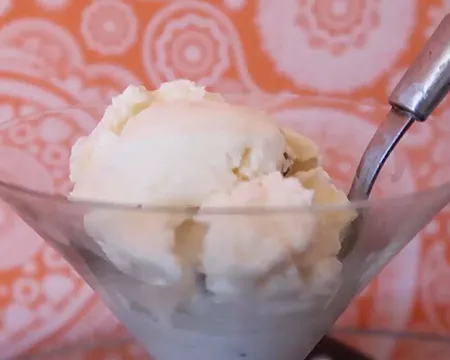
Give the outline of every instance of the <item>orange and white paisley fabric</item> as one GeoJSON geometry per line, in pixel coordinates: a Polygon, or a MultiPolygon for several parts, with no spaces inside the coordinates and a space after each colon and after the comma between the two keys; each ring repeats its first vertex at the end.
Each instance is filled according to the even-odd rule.
{"type": "MultiPolygon", "coordinates": [[[[190,78],[218,91],[230,93],[242,91],[280,93],[289,92],[371,102],[385,103],[389,93],[423,43],[450,8],[449,0],[151,0],[0,0],[0,119],[6,119],[38,110],[89,101],[105,101],[131,83],[144,83],[149,87],[157,87],[161,82],[181,77],[190,78]]],[[[79,342],[125,336],[125,330],[69,266],[12,212],[0,204],[0,358],[11,357],[24,352],[29,354],[79,342]]],[[[417,331],[450,335],[450,275],[450,212],[444,211],[388,267],[359,297],[340,320],[341,325],[364,329],[380,329],[417,331]]],[[[13,143],[15,148],[0,145],[0,178],[12,180],[51,191],[65,190],[68,186],[65,159],[68,150],[64,143],[77,136],[75,128],[57,118],[48,117],[3,135],[2,144],[13,143]]],[[[446,160],[450,151],[450,102],[446,101],[429,126],[413,131],[408,140],[413,168],[406,169],[407,185],[412,190],[448,179],[450,169],[446,160]]],[[[366,338],[353,342],[383,360],[448,359],[448,347],[428,349],[389,339],[377,340],[366,338]]],[[[360,141],[349,141],[342,145],[342,157],[358,155],[381,118],[350,109],[319,111],[318,118],[332,116],[345,124],[341,129],[360,141]]],[[[138,346],[124,345],[111,350],[98,349],[77,354],[75,359],[134,359],[144,355],[138,346]]],[[[318,121],[310,125],[329,142],[336,138],[328,135],[323,124],[318,121]]],[[[300,117],[303,112],[294,109],[289,116],[300,117]]]]}

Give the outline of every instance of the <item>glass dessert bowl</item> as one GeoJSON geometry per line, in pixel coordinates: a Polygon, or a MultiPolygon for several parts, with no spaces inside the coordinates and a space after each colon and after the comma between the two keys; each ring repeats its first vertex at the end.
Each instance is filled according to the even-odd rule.
{"type": "MultiPolygon", "coordinates": [[[[233,274],[232,263],[228,265],[226,278],[219,272],[203,272],[189,262],[183,263],[181,272],[170,281],[160,275],[153,265],[159,261],[165,266],[170,262],[158,248],[149,249],[142,244],[157,243],[161,235],[159,226],[170,218],[198,216],[199,208],[182,206],[137,206],[67,199],[71,187],[68,173],[70,148],[79,137],[87,135],[102,115],[105,106],[80,106],[29,115],[0,124],[0,139],[8,157],[8,164],[18,164],[7,170],[11,176],[0,177],[0,198],[11,206],[17,214],[68,261],[156,360],[189,359],[275,359],[303,359],[343,312],[353,298],[450,200],[450,183],[418,191],[411,179],[412,167],[406,150],[400,146],[389,160],[381,174],[371,200],[337,205],[250,207],[234,206],[206,207],[201,213],[201,220],[233,239],[246,238],[249,231],[264,239],[273,235],[275,223],[286,224],[276,230],[298,228],[299,238],[304,230],[305,218],[334,219],[362,214],[364,220],[359,232],[357,245],[341,261],[341,266],[316,266],[313,256],[303,262],[305,266],[293,269],[275,263],[269,278],[255,276],[260,258],[249,266],[246,273],[233,274]],[[46,171],[56,174],[52,185],[44,187],[20,166],[23,158],[45,163],[46,171]],[[143,256],[132,256],[120,246],[112,249],[107,240],[116,236],[127,241],[143,256]],[[47,142],[32,138],[41,131],[48,131],[47,142]],[[155,257],[152,265],[145,261],[147,255],[155,257]],[[66,135],[52,137],[57,131],[66,135]],[[217,296],[214,289],[225,296],[217,296]]],[[[361,154],[387,109],[381,107],[314,97],[234,95],[228,100],[262,108],[272,114],[279,123],[312,139],[322,149],[325,169],[342,189],[348,189],[361,154]]],[[[203,228],[193,227],[187,232],[189,239],[178,242],[176,251],[189,253],[189,248],[201,242],[204,237],[203,228]]],[[[253,253],[263,253],[263,246],[249,242],[238,251],[243,263],[253,253]]],[[[211,261],[215,266],[233,250],[227,249],[225,244],[211,261]]]]}

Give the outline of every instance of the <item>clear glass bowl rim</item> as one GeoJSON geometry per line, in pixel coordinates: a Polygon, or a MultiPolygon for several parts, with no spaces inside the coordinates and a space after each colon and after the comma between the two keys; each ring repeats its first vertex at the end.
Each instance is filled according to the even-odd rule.
{"type": "MultiPolygon", "coordinates": [[[[217,207],[213,208],[202,207],[202,214],[235,215],[289,214],[311,212],[326,212],[348,210],[358,210],[371,207],[375,204],[389,206],[390,203],[394,203],[428,191],[450,187],[450,181],[445,183],[425,189],[405,194],[392,196],[375,200],[370,199],[354,201],[345,204],[278,207],[217,207]]],[[[184,213],[198,210],[198,206],[168,205],[152,205],[148,206],[135,204],[128,204],[98,201],[89,199],[73,198],[69,199],[63,195],[32,189],[5,181],[0,178],[0,192],[5,191],[22,195],[43,201],[69,206],[77,206],[115,210],[122,210],[155,213],[184,213]]],[[[225,97],[230,96],[237,96],[241,98],[247,96],[253,97],[258,96],[262,99],[272,99],[282,101],[289,101],[293,99],[301,99],[307,101],[327,101],[330,105],[337,104],[352,106],[377,108],[385,110],[386,115],[390,106],[380,103],[375,99],[369,98],[364,101],[351,100],[319,95],[303,95],[288,93],[264,93],[258,94],[246,93],[234,94],[221,94],[225,97]]],[[[0,122],[0,128],[29,117],[60,113],[73,110],[90,111],[108,107],[107,103],[97,104],[79,104],[71,106],[53,108],[24,115],[0,122]]]]}

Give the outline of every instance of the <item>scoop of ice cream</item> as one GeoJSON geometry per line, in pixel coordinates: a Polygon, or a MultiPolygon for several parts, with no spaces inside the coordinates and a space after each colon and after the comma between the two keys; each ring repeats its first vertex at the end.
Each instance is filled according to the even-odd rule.
{"type": "Polygon", "coordinates": [[[218,95],[211,94],[187,81],[178,81],[163,85],[158,91],[148,92],[141,88],[130,87],[119,97],[115,98],[97,127],[89,137],[81,139],[75,144],[71,159],[71,177],[74,182],[73,197],[93,199],[119,203],[199,205],[205,197],[215,192],[230,188],[240,181],[252,179],[287,167],[286,150],[287,145],[283,134],[265,113],[253,109],[228,104],[218,95]]]}
{"type": "MultiPolygon", "coordinates": [[[[255,293],[270,294],[291,293],[313,288],[317,290],[324,289],[338,277],[341,265],[337,258],[341,245],[342,231],[354,217],[354,211],[342,207],[334,210],[322,211],[312,210],[313,205],[323,205],[344,204],[348,202],[345,194],[333,185],[327,173],[320,166],[310,170],[298,172],[295,177],[284,177],[278,172],[247,182],[241,182],[231,190],[215,194],[204,201],[194,220],[206,224],[201,260],[202,270],[206,275],[207,288],[217,294],[228,295],[255,293]],[[244,213],[216,214],[207,214],[213,208],[246,209],[244,213]],[[304,184],[298,179],[305,179],[304,184]]],[[[310,164],[316,155],[303,158],[310,164]]],[[[297,167],[303,160],[298,160],[297,167]]]]}
{"type": "Polygon", "coordinates": [[[288,265],[295,265],[293,261],[296,254],[302,254],[310,247],[317,225],[317,217],[308,210],[313,201],[314,192],[304,188],[296,178],[284,178],[278,171],[251,181],[238,183],[232,190],[215,194],[204,201],[195,220],[207,224],[203,241],[202,270],[207,276],[207,286],[210,291],[221,294],[233,294],[237,292],[246,292],[257,284],[261,285],[266,275],[288,265]],[[248,213],[214,214],[207,214],[210,208],[248,209],[248,213]],[[281,211],[287,208],[293,209],[281,211]]]}
{"type": "Polygon", "coordinates": [[[130,87],[112,101],[101,121],[90,136],[80,139],[73,148],[71,159],[71,178],[75,185],[70,197],[146,206],[162,205],[195,208],[184,212],[169,210],[165,212],[98,209],[84,216],[86,231],[100,244],[109,258],[125,271],[146,262],[146,281],[159,284],[195,282],[196,275],[204,279],[204,286],[216,295],[242,294],[261,289],[274,292],[294,292],[318,284],[324,284],[339,273],[340,265],[336,257],[340,247],[340,233],[354,216],[352,211],[341,209],[325,212],[309,211],[315,205],[344,204],[348,201],[344,193],[335,187],[321,165],[320,151],[310,139],[287,129],[280,129],[268,114],[258,110],[226,103],[220,95],[209,93],[186,79],[164,84],[158,90],[150,92],[141,87],[130,87]],[[277,211],[283,208],[292,210],[277,211]]]}

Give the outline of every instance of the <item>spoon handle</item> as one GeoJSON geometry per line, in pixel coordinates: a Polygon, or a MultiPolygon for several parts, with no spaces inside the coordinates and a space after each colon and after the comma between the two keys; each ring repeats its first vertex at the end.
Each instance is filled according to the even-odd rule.
{"type": "Polygon", "coordinates": [[[394,108],[398,108],[412,115],[416,120],[425,121],[428,117],[446,96],[450,89],[450,13],[444,17],[444,18],[411,65],[393,91],[389,98],[389,102],[394,108]]]}
{"type": "Polygon", "coordinates": [[[364,200],[368,198],[379,174],[387,159],[403,136],[415,121],[413,117],[407,113],[393,108],[388,114],[386,120],[381,124],[372,138],[361,158],[348,195],[348,198],[353,201],[364,200]]]}

